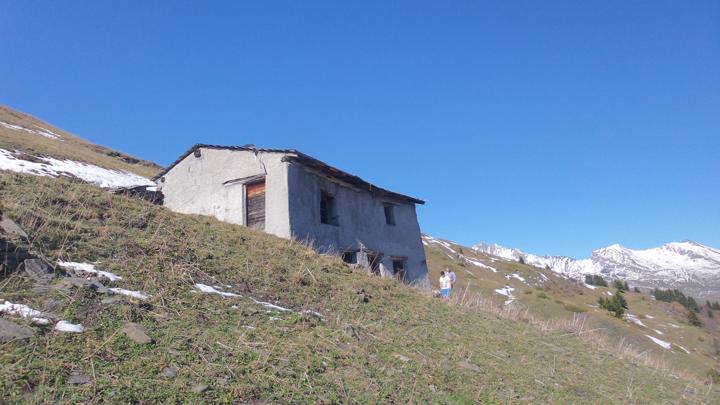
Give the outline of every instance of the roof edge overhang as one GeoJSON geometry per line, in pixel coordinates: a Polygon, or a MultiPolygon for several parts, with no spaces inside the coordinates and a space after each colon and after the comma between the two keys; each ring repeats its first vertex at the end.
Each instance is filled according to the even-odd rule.
{"type": "Polygon", "coordinates": [[[387,190],[368,182],[357,176],[353,175],[329,165],[317,159],[293,149],[275,149],[259,148],[252,146],[227,146],[207,144],[195,144],[161,172],[152,178],[153,182],[164,176],[189,155],[199,148],[212,149],[274,153],[279,153],[287,155],[282,159],[287,162],[296,163],[308,167],[320,172],[324,175],[352,185],[364,191],[368,191],[372,194],[409,203],[424,205],[425,201],[409,196],[387,190]]]}

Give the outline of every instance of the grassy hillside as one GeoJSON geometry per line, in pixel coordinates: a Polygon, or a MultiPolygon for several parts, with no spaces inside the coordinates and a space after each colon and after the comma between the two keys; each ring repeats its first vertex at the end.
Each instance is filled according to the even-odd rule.
{"type": "MultiPolygon", "coordinates": [[[[15,272],[0,279],[0,298],[44,311],[49,318],[83,324],[85,333],[71,334],[33,325],[36,335],[26,340],[1,343],[0,397],[9,402],[177,402],[412,403],[708,403],[717,399],[715,390],[617,357],[613,352],[590,346],[570,331],[541,329],[527,323],[508,320],[477,308],[464,307],[432,298],[428,293],[347,267],[334,257],[319,256],[306,247],[259,232],[204,217],[174,214],[163,208],[105,192],[94,187],[63,180],[0,172],[0,194],[4,215],[17,221],[28,232],[30,249],[55,261],[95,262],[100,269],[122,276],[122,281],[101,280],[105,286],[141,291],[152,296],[147,300],[104,294],[91,288],[71,286],[63,278],[53,281],[49,288],[38,288],[26,273],[15,272]],[[132,342],[121,329],[129,321],[144,325],[153,343],[132,342]],[[198,292],[196,282],[242,295],[234,298],[198,292]],[[273,309],[255,301],[267,301],[290,310],[273,309]]],[[[27,322],[8,316],[3,317],[17,323],[27,322]]]]}
{"type": "Polygon", "coordinates": [[[93,164],[97,166],[118,170],[125,170],[146,177],[151,177],[160,172],[161,168],[154,163],[132,157],[120,152],[98,145],[93,144],[57,127],[29,115],[17,111],[5,106],[0,106],[0,149],[13,150],[19,150],[34,156],[50,156],[60,159],[66,159],[93,164]]]}
{"type": "Polygon", "coordinates": [[[676,303],[672,304],[654,300],[649,291],[624,293],[628,303],[628,316],[624,319],[615,318],[607,311],[598,307],[598,297],[609,297],[617,292],[614,288],[588,286],[574,280],[565,278],[548,269],[543,269],[476,252],[469,248],[430,237],[423,237],[432,282],[437,283],[440,271],[446,268],[452,268],[458,276],[457,294],[476,294],[494,301],[498,305],[505,305],[509,298],[496,291],[511,286],[514,300],[507,305],[519,311],[525,310],[540,322],[582,320],[584,329],[595,332],[582,336],[591,344],[602,343],[619,351],[625,351],[628,357],[639,355],[647,362],[679,372],[688,373],[705,380],[710,369],[720,369],[720,336],[719,329],[720,311],[715,311],[713,318],[708,317],[707,311],[703,309],[700,315],[703,324],[701,328],[689,325],[687,321],[687,310],[676,303]],[[671,349],[666,349],[656,343],[649,336],[671,344],[671,349]]]}

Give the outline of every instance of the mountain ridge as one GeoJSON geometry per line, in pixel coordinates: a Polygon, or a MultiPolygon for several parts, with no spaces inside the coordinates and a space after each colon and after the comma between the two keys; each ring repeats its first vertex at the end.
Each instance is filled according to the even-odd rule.
{"type": "Polygon", "coordinates": [[[522,258],[523,262],[539,267],[548,267],[558,273],[581,280],[586,275],[598,274],[610,278],[620,278],[633,282],[637,287],[654,288],[678,288],[700,297],[712,297],[720,295],[720,250],[689,240],[684,240],[679,242],[669,242],[654,248],[639,250],[628,248],[616,243],[593,251],[589,258],[577,259],[567,256],[539,256],[517,249],[481,242],[473,246],[473,250],[512,260],[518,261],[522,258]]]}

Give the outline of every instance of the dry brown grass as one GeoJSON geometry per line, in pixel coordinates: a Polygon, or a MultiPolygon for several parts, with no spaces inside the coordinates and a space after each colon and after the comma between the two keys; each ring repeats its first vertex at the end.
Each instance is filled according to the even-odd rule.
{"type": "Polygon", "coordinates": [[[572,335],[585,342],[606,352],[637,365],[649,368],[660,375],[680,378],[699,385],[707,382],[692,374],[675,368],[664,359],[654,355],[651,350],[641,351],[631,345],[627,344],[624,337],[616,337],[607,333],[604,328],[590,328],[588,316],[584,314],[575,313],[569,318],[541,319],[533,315],[527,307],[516,305],[503,305],[475,293],[470,293],[468,287],[453,295],[448,302],[454,305],[474,309],[495,315],[500,318],[528,324],[533,326],[546,333],[559,333],[563,336],[572,335]]]}
{"type": "Polygon", "coordinates": [[[77,136],[36,118],[4,106],[0,106],[0,121],[27,128],[33,129],[37,126],[47,129],[61,136],[62,141],[22,131],[15,130],[0,126],[0,148],[14,150],[19,150],[31,155],[50,156],[60,159],[68,159],[80,161],[115,170],[125,170],[146,177],[151,177],[160,172],[161,168],[154,163],[138,159],[114,150],[101,146],[93,144],[77,136]]]}

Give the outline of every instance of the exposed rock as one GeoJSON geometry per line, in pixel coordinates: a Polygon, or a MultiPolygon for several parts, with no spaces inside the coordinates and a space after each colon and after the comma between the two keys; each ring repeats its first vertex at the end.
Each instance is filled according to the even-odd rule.
{"type": "Polygon", "coordinates": [[[394,353],[393,356],[397,358],[399,360],[405,363],[409,362],[412,360],[408,357],[398,353],[394,353]]]}
{"type": "Polygon", "coordinates": [[[468,370],[473,371],[479,373],[483,371],[480,367],[465,360],[464,360],[457,363],[458,365],[459,366],[468,370]]]}
{"type": "Polygon", "coordinates": [[[175,378],[179,370],[175,367],[171,366],[170,367],[166,367],[160,374],[160,376],[167,378],[175,378]]]}
{"type": "Polygon", "coordinates": [[[19,325],[7,320],[0,318],[0,341],[4,342],[8,341],[17,340],[23,340],[29,338],[35,334],[34,330],[28,327],[19,325]]]}
{"type": "Polygon", "coordinates": [[[31,258],[29,259],[25,259],[22,264],[22,267],[26,273],[30,275],[35,281],[42,283],[46,283],[58,276],[53,267],[43,259],[39,258],[31,258]]]}
{"type": "Polygon", "coordinates": [[[0,219],[0,231],[5,234],[12,238],[18,238],[24,241],[28,241],[28,236],[21,227],[16,224],[16,223],[5,216],[0,219]]]}
{"type": "Polygon", "coordinates": [[[364,289],[360,288],[362,289],[356,289],[355,292],[357,294],[360,301],[360,302],[365,303],[369,302],[369,299],[372,298],[371,295],[367,294],[364,289]]]}
{"type": "Polygon", "coordinates": [[[157,205],[162,205],[164,200],[164,196],[162,192],[155,189],[156,188],[145,186],[137,186],[133,187],[118,187],[110,191],[115,194],[127,196],[132,198],[141,199],[145,200],[157,205]]]}
{"type": "Polygon", "coordinates": [[[4,236],[0,236],[0,276],[5,276],[15,272],[24,260],[33,257],[26,249],[15,244],[6,237],[4,236]]]}
{"type": "Polygon", "coordinates": [[[89,283],[87,287],[101,294],[106,294],[110,293],[110,290],[101,283],[97,281],[93,281],[89,283]]]}
{"type": "Polygon", "coordinates": [[[53,285],[54,288],[62,290],[68,290],[73,287],[78,287],[83,288],[89,286],[91,283],[91,281],[83,278],[77,277],[63,277],[58,282],[53,285]]]}
{"type": "Polygon", "coordinates": [[[138,343],[143,344],[147,344],[152,343],[152,339],[148,336],[147,331],[144,327],[136,323],[128,322],[123,326],[122,331],[132,340],[138,343]]]}
{"type": "Polygon", "coordinates": [[[192,388],[192,392],[200,394],[206,392],[210,388],[207,384],[197,383],[199,384],[195,384],[192,388]]]}
{"type": "Polygon", "coordinates": [[[346,324],[344,328],[344,332],[358,341],[364,341],[366,338],[365,334],[360,330],[352,325],[348,324],[346,324]]]}
{"type": "Polygon", "coordinates": [[[67,383],[69,384],[78,385],[87,384],[91,382],[91,381],[90,377],[83,373],[77,372],[73,372],[69,377],[67,383]]]}

